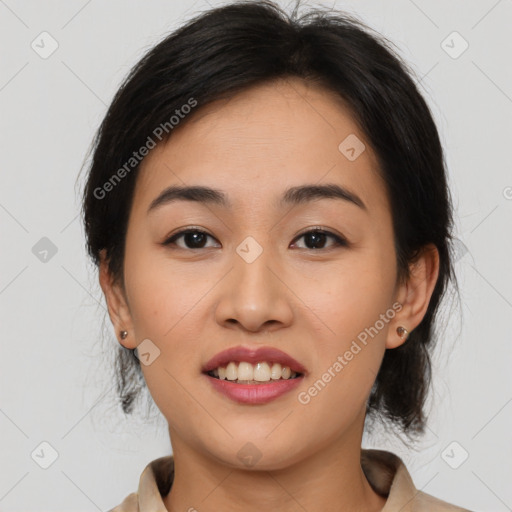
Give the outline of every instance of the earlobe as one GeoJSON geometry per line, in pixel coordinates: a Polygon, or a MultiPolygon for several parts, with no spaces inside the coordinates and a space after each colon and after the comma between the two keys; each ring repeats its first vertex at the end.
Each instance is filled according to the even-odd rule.
{"type": "Polygon", "coordinates": [[[434,244],[428,244],[423,250],[418,257],[410,266],[410,278],[399,289],[397,301],[402,305],[402,309],[397,313],[388,332],[386,343],[386,349],[397,348],[405,343],[410,335],[411,331],[419,325],[424,317],[428,308],[430,301],[439,273],[439,253],[434,244]]]}
{"type": "Polygon", "coordinates": [[[133,335],[133,329],[131,317],[124,293],[119,283],[114,282],[113,276],[109,271],[105,248],[100,253],[99,278],[100,284],[106,300],[109,316],[112,323],[120,344],[126,348],[132,349],[136,347],[135,339],[133,335]]]}

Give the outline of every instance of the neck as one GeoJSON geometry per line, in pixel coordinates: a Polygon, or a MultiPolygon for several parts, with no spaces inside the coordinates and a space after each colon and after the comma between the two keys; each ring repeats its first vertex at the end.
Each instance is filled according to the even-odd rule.
{"type": "Polygon", "coordinates": [[[176,432],[171,432],[175,469],[174,479],[171,491],[163,500],[168,512],[187,510],[215,511],[220,510],[227,512],[235,511],[256,512],[267,509],[285,512],[300,511],[317,512],[348,510],[353,511],[380,512],[384,506],[387,499],[374,492],[360,465],[361,449],[362,423],[358,422],[361,430],[344,436],[306,456],[299,456],[294,463],[282,469],[270,470],[247,469],[223,464],[206,453],[195,450],[180,439],[176,432]]]}

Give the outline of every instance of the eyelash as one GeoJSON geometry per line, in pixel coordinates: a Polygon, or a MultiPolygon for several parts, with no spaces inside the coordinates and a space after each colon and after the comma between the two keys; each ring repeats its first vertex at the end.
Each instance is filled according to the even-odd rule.
{"type": "MultiPolygon", "coordinates": [[[[335,242],[335,247],[324,249],[304,249],[311,251],[325,251],[337,247],[348,247],[349,245],[348,241],[344,238],[331,232],[319,227],[315,227],[298,235],[293,241],[297,240],[311,233],[320,233],[332,238],[335,242]]],[[[191,233],[200,233],[209,236],[210,238],[214,238],[213,236],[202,230],[194,228],[188,228],[174,234],[163,242],[162,245],[167,246],[175,245],[176,240],[186,234],[191,233]]],[[[197,251],[203,248],[186,248],[178,247],[178,249],[197,251]]]]}

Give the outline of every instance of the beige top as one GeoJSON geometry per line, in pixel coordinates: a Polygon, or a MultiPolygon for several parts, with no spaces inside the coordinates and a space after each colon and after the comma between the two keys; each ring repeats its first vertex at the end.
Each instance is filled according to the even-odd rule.
{"type": "MultiPolygon", "coordinates": [[[[380,512],[472,512],[468,510],[448,503],[416,489],[412,479],[402,460],[394,454],[387,451],[371,449],[362,449],[361,465],[367,479],[374,490],[387,498],[386,504],[380,512]]],[[[174,477],[174,465],[173,456],[169,455],[154,460],[147,465],[140,476],[138,491],[130,494],[124,499],[122,503],[107,512],[167,512],[162,499],[168,492],[174,477]]]]}

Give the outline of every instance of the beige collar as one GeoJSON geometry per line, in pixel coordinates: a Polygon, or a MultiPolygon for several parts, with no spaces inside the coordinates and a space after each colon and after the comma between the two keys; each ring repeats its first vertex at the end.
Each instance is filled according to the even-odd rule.
{"type": "MultiPolygon", "coordinates": [[[[396,455],[388,451],[372,449],[361,449],[361,465],[368,480],[373,489],[380,494],[387,497],[386,503],[381,512],[411,512],[430,511],[471,512],[466,509],[461,508],[443,501],[416,489],[412,479],[402,460],[396,455]]],[[[167,492],[174,477],[174,461],[172,455],[156,458],[147,465],[140,476],[138,492],[130,494],[120,506],[115,508],[112,512],[167,512],[161,497],[167,492]]]]}

